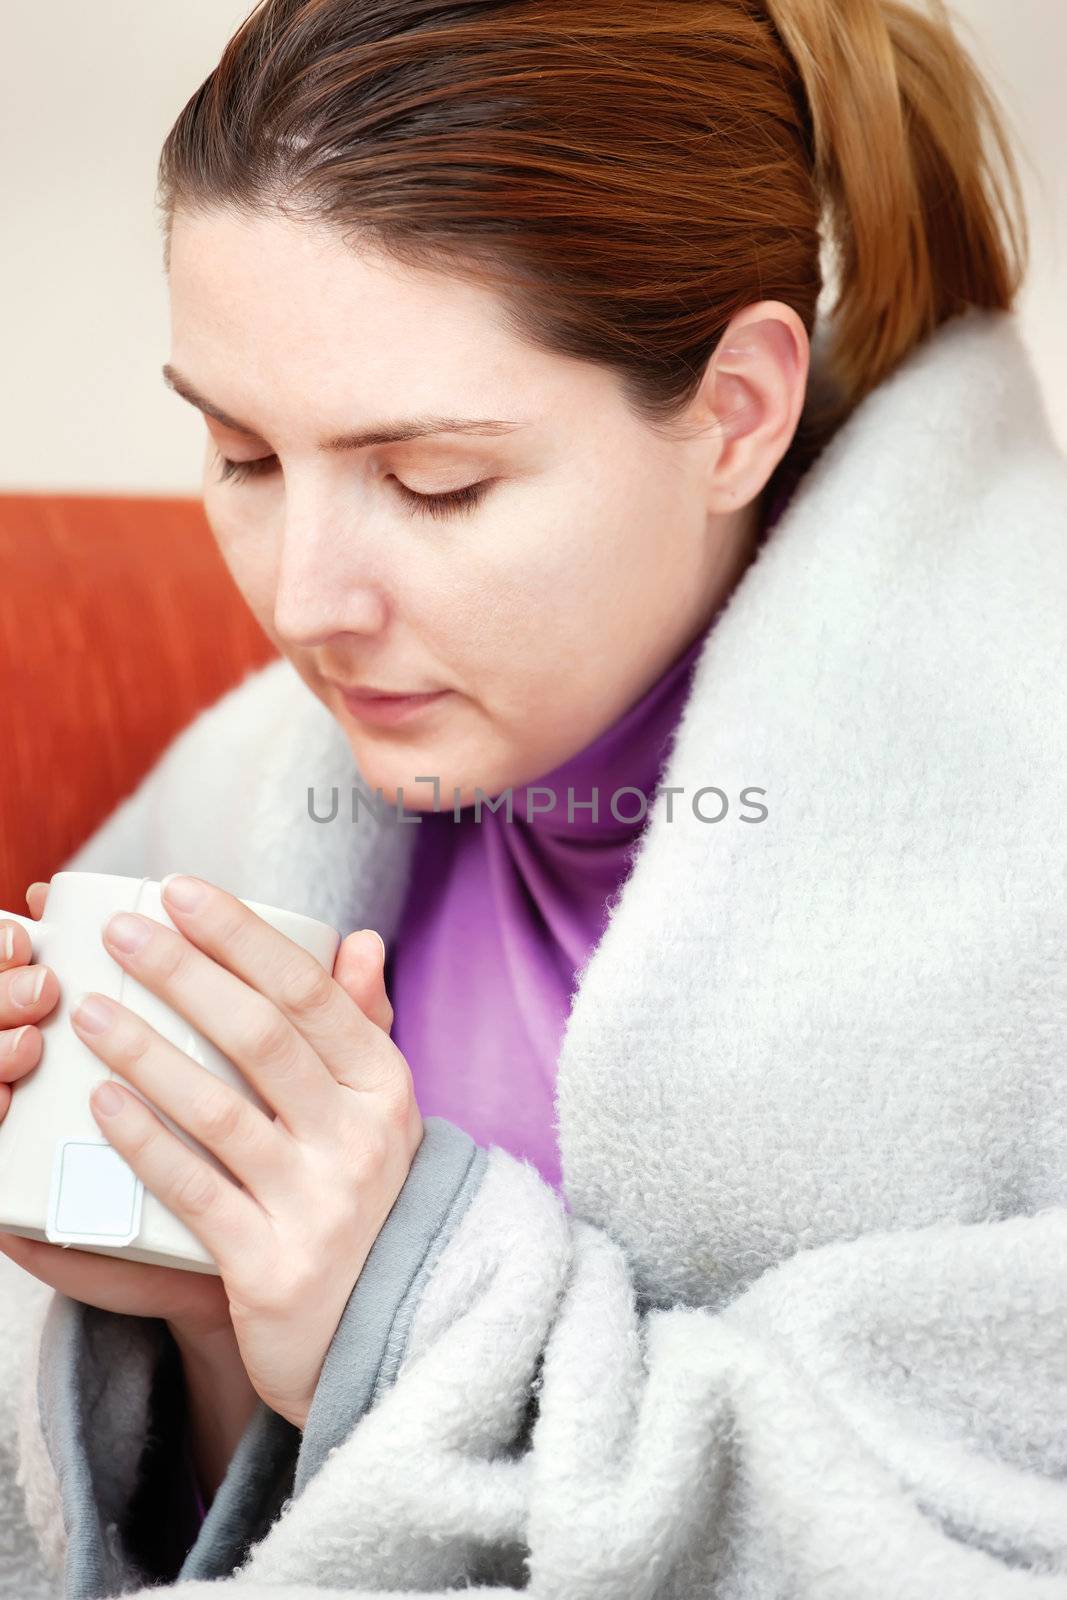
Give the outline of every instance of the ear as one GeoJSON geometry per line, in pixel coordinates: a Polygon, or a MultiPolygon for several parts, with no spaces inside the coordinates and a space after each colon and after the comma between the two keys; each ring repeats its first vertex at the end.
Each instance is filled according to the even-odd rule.
{"type": "Polygon", "coordinates": [[[393,1009],[385,988],[384,978],[385,946],[379,934],[370,928],[351,933],[343,939],[336,956],[332,976],[372,1021],[388,1034],[393,1024],[393,1009]]]}
{"type": "Polygon", "coordinates": [[[810,347],[805,327],[793,309],[777,301],[761,301],[740,311],[725,331],[706,369],[697,404],[717,418],[712,434],[720,443],[709,481],[709,510],[725,514],[750,503],[765,485],[793,439],[804,406],[810,362],[810,347]]]}

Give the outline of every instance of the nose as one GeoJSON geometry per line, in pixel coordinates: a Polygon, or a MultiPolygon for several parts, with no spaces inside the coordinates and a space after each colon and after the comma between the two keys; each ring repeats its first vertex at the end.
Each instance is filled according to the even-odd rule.
{"type": "Polygon", "coordinates": [[[366,549],[356,530],[324,515],[287,518],[277,572],[273,618],[275,633],[282,643],[294,649],[316,645],[341,633],[375,634],[383,629],[389,612],[382,584],[369,567],[366,549]]]}

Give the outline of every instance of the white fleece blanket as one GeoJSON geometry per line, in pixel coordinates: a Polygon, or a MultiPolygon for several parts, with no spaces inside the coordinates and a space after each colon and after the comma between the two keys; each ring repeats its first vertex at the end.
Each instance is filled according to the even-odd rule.
{"type": "MultiPolygon", "coordinates": [[[[559,1060],[557,1112],[570,1217],[533,1168],[494,1148],[484,1181],[428,1281],[398,1376],[228,1580],[181,1585],[188,1600],[441,1595],[465,1585],[567,1600],[1067,1600],[1067,478],[1014,317],[972,311],[946,325],[865,401],[813,467],[707,640],[662,782],[683,789],[668,824],[662,795],[610,924],[582,978],[559,1060]],[[688,798],[702,786],[765,788],[766,822],[700,823],[688,798]],[[538,1409],[530,1437],[518,1432],[531,1393],[538,1409]]],[[[186,729],[134,795],[67,865],[136,873],[199,872],[241,894],[390,935],[407,875],[412,830],[310,822],[306,788],[357,781],[342,733],[283,661],[252,676],[186,729]]],[[[37,1546],[62,1551],[48,1461],[29,1417],[21,1432],[20,1485],[0,1484],[1,1595],[36,1595],[37,1546]]],[[[15,1344],[1,1383],[33,1357],[33,1318],[4,1313],[15,1344]]],[[[25,1297],[25,1275],[0,1260],[0,1288],[25,1297]]]]}

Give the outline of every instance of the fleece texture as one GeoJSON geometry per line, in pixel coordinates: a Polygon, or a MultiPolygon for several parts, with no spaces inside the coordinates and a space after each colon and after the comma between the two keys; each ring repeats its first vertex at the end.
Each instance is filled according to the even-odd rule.
{"type": "MultiPolygon", "coordinates": [[[[636,861],[577,988],[559,1059],[556,1108],[566,1206],[531,1167],[496,1146],[422,1282],[392,1372],[229,1574],[180,1586],[188,1600],[443,1596],[461,1587],[570,1600],[1067,1600],[1067,742],[1067,474],[1014,316],[972,310],[945,324],[863,402],[808,472],[706,641],[636,861]],[[713,787],[730,801],[722,821],[701,820],[692,800],[713,787]],[[743,790],[761,789],[766,820],[744,821],[743,790]]],[[[346,813],[356,772],[342,731],[284,661],[255,672],[189,727],[68,866],[132,873],[198,872],[239,894],[391,936],[410,867],[411,827],[346,813]],[[335,822],[311,820],[308,787],[325,812],[332,784],[342,800],[335,822]]],[[[63,1563],[64,1515],[40,1400],[37,1286],[7,1266],[2,1280],[17,1349],[1,1380],[39,1398],[20,1432],[18,1466],[0,1486],[6,1550],[0,1595],[24,1596],[42,1559],[63,1563]]],[[[95,1493],[114,1506],[123,1486],[101,1476],[95,1493]]],[[[714,818],[722,801],[706,793],[696,807],[714,818]]],[[[104,1390],[97,1426],[116,1427],[104,1390]]]]}

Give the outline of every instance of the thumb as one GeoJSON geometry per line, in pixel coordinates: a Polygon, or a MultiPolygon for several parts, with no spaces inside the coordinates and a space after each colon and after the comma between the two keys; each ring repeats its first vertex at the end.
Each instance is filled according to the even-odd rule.
{"type": "Polygon", "coordinates": [[[43,915],[46,901],[51,883],[38,881],[30,884],[26,892],[26,899],[32,918],[39,920],[43,915]]]}
{"type": "Polygon", "coordinates": [[[393,1024],[393,1009],[386,990],[384,980],[385,946],[380,936],[373,929],[364,929],[352,933],[343,939],[336,957],[332,976],[371,1020],[388,1034],[393,1024]]]}

